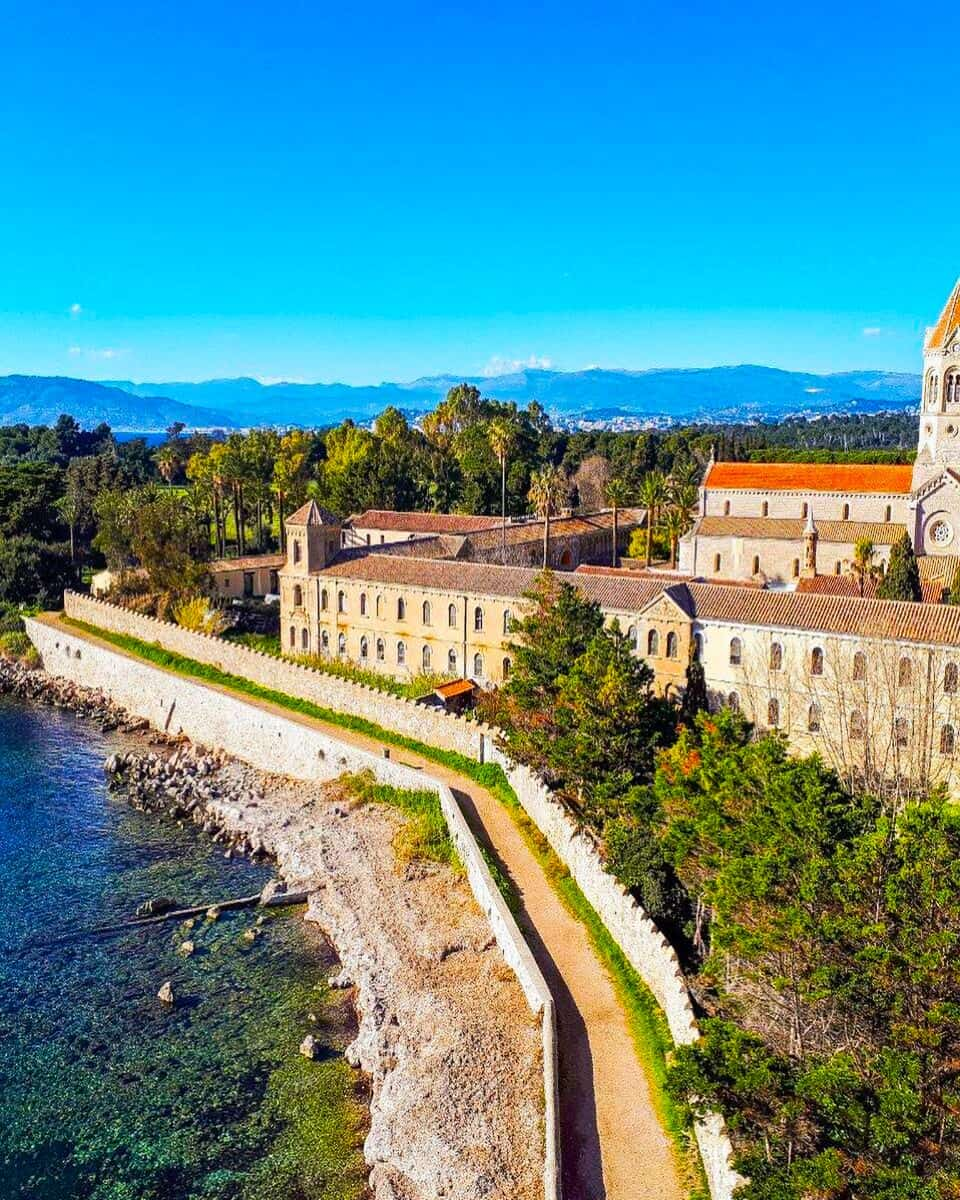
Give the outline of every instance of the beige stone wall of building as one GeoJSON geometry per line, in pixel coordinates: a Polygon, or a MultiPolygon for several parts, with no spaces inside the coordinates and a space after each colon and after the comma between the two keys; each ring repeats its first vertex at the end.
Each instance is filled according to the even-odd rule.
{"type": "Polygon", "coordinates": [[[422,673],[462,675],[484,684],[502,682],[509,670],[510,621],[519,614],[520,602],[473,592],[454,593],[445,589],[377,584],[330,574],[299,579],[285,576],[281,579],[282,643],[286,653],[338,657],[397,678],[410,678],[422,673]]]}
{"type": "MultiPolygon", "coordinates": [[[[750,579],[759,571],[771,582],[793,584],[802,574],[804,549],[803,539],[724,537],[698,535],[689,539],[680,566],[689,573],[709,580],[711,576],[728,579],[750,579]]],[[[834,542],[819,540],[817,548],[817,570],[819,574],[847,574],[854,555],[854,544],[850,542],[834,542]]],[[[885,567],[889,560],[890,546],[874,545],[874,562],[885,567]]]]}
{"type": "Polygon", "coordinates": [[[927,787],[941,784],[956,792],[960,777],[960,649],[803,631],[697,621],[694,627],[710,692],[715,702],[735,705],[760,728],[780,728],[794,750],[800,753],[818,752],[847,779],[862,777],[876,784],[898,777],[927,787]]]}
{"type": "Polygon", "coordinates": [[[268,594],[277,594],[279,590],[279,565],[271,566],[246,566],[239,564],[235,566],[211,568],[211,577],[214,594],[218,599],[227,600],[248,597],[262,598],[268,594]]]}
{"type": "Polygon", "coordinates": [[[701,488],[701,515],[785,518],[806,519],[808,505],[812,505],[815,520],[843,520],[908,524],[910,516],[910,496],[903,493],[881,494],[868,493],[767,491],[759,489],[701,488]]]}

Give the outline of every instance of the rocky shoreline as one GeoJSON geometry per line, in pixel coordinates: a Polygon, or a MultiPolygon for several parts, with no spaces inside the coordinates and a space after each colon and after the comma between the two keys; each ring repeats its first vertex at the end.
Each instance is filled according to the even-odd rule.
{"type": "Polygon", "coordinates": [[[0,692],[77,712],[108,730],[145,734],[152,748],[115,755],[106,763],[112,786],[135,805],[197,828],[221,846],[225,855],[241,853],[275,862],[282,881],[278,890],[308,897],[307,919],[317,922],[331,941],[344,967],[330,984],[352,988],[359,1032],[346,1057],[370,1079],[370,1129],[364,1148],[374,1200],[532,1200],[542,1194],[542,1066],[539,1031],[466,883],[448,868],[414,863],[398,869],[393,843],[402,821],[392,809],[359,804],[336,785],[315,785],[264,774],[228,757],[152,731],[146,722],[133,719],[104,695],[0,660],[0,692]]]}

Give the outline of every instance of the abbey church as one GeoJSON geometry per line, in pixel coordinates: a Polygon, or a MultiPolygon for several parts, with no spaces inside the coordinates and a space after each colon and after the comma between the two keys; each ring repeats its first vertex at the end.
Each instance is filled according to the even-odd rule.
{"type": "MultiPolygon", "coordinates": [[[[756,581],[762,585],[811,589],[804,581],[820,576],[846,577],[858,539],[872,541],[877,564],[887,563],[891,546],[907,532],[921,561],[921,577],[934,599],[938,585],[951,583],[960,556],[960,279],[935,325],[928,331],[924,348],[923,394],[919,423],[918,452],[914,465],[801,464],[710,462],[702,483],[697,521],[680,546],[680,571],[694,577],[756,581]]],[[[818,590],[829,591],[832,585],[825,583],[818,590]]]]}

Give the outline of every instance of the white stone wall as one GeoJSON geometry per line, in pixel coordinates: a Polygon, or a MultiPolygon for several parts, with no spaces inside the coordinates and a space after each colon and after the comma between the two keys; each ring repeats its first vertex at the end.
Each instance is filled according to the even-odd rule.
{"type": "MultiPolygon", "coordinates": [[[[700,1035],[687,988],[675,950],[630,894],[605,870],[595,847],[532,771],[512,763],[492,744],[487,747],[487,760],[501,764],[523,808],[550,844],[625,955],[655,997],[665,1015],[672,1038],[678,1046],[696,1041],[700,1035]]],[[[712,1200],[728,1200],[742,1180],[731,1164],[732,1148],[721,1117],[715,1114],[696,1124],[696,1136],[712,1200]]]]}
{"type": "Polygon", "coordinates": [[[909,524],[910,496],[904,493],[813,492],[753,489],[712,488],[703,488],[703,514],[713,516],[760,517],[804,519],[804,504],[812,505],[814,520],[844,520],[909,524]],[[849,505],[849,517],[844,516],[845,505],[849,505]]]}
{"type": "Polygon", "coordinates": [[[559,1200],[559,1143],[556,1027],[553,1000],[545,980],[494,880],[451,790],[427,774],[347,744],[305,722],[270,711],[231,694],[92,643],[68,632],[28,618],[24,624],[48,674],[103,691],[129,712],[149,720],[154,727],[174,735],[182,734],[198,744],[222,749],[261,770],[313,781],[330,781],[345,772],[370,770],[383,782],[400,788],[435,790],[473,893],[488,919],[503,956],[515,973],[532,1012],[540,1016],[543,1047],[545,1100],[544,1200],[559,1200]]]}
{"type": "Polygon", "coordinates": [[[67,591],[64,601],[66,615],[110,631],[127,635],[253,681],[260,685],[328,708],[364,718],[400,734],[480,760],[485,726],[402,698],[286,660],[204,634],[194,633],[176,626],[85,595],[67,591]]]}

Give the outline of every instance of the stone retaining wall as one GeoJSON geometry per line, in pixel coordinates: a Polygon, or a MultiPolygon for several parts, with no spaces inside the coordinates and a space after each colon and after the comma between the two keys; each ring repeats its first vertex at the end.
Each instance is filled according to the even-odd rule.
{"type": "Polygon", "coordinates": [[[482,756],[484,734],[492,732],[489,727],[389,693],[214,636],[188,631],[174,624],[139,614],[119,606],[85,595],[68,591],[64,598],[65,615],[109,631],[130,636],[235,675],[241,676],[268,688],[309,701],[323,707],[365,718],[395,732],[478,760],[482,756]]]}
{"type": "Polygon", "coordinates": [[[48,674],[103,691],[130,713],[148,719],[156,728],[226,752],[258,769],[313,781],[328,781],[346,772],[370,770],[383,782],[395,787],[436,790],[450,832],[476,900],[487,917],[504,958],[515,973],[532,1012],[540,1017],[544,1068],[545,1129],[544,1200],[560,1200],[560,1153],[558,1111],[557,1050],[554,1004],[548,986],[494,880],[451,790],[430,775],[348,744],[304,722],[270,711],[240,697],[93,643],[66,627],[59,629],[28,617],[24,623],[48,674]]]}
{"type": "MultiPolygon", "coordinates": [[[[65,595],[66,614],[91,624],[139,638],[329,708],[370,719],[382,727],[443,749],[453,750],[477,761],[501,764],[521,804],[566,867],[663,1010],[675,1044],[687,1044],[698,1039],[699,1033],[688,991],[675,950],[635,900],[606,871],[596,849],[535,774],[507,759],[496,746],[496,730],[333,676],[204,635],[190,633],[168,623],[144,617],[114,605],[69,592],[65,595]]],[[[721,1118],[713,1116],[697,1125],[696,1132],[712,1200],[730,1200],[741,1178],[731,1167],[732,1148],[721,1118]]]]}
{"type": "MultiPolygon", "coordinates": [[[[595,847],[533,771],[513,763],[490,740],[485,750],[486,760],[500,764],[524,810],[548,841],[627,958],[657,1000],[664,1013],[674,1042],[678,1045],[691,1044],[700,1036],[688,989],[675,950],[632,896],[605,870],[595,847]]],[[[744,1181],[731,1165],[732,1146],[720,1115],[711,1114],[694,1128],[712,1200],[730,1200],[736,1187],[744,1181]]]]}

